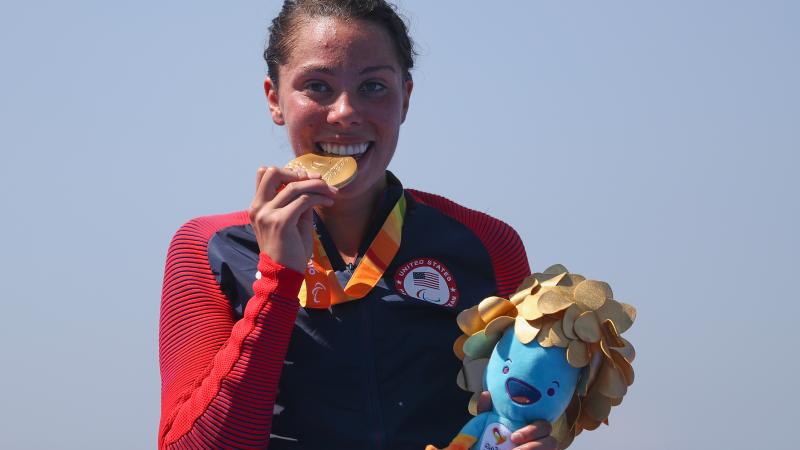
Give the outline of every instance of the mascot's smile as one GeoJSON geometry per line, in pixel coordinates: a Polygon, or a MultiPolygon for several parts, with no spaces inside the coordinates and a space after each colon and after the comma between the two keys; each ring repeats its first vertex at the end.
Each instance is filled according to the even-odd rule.
{"type": "Polygon", "coordinates": [[[529,405],[537,402],[541,397],[541,393],[534,387],[516,378],[511,377],[506,382],[506,390],[511,400],[515,403],[522,405],[529,405]]]}

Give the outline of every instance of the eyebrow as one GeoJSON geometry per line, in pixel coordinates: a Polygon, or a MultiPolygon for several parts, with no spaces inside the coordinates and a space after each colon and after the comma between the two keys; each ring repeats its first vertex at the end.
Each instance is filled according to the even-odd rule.
{"type": "Polygon", "coordinates": [[[393,66],[389,65],[381,65],[377,66],[370,66],[363,69],[360,73],[361,74],[371,73],[372,72],[384,70],[388,70],[394,73],[396,72],[396,71],[393,66]]]}
{"type": "Polygon", "coordinates": [[[309,66],[304,66],[300,68],[301,73],[302,72],[319,72],[328,74],[332,74],[334,70],[330,68],[325,66],[321,66],[307,65],[309,66]]]}
{"type": "MultiPolygon", "coordinates": [[[[335,70],[329,67],[325,66],[321,66],[309,65],[301,68],[301,72],[318,72],[328,74],[334,74],[335,70]]],[[[360,76],[365,74],[383,70],[388,70],[394,73],[397,73],[394,67],[390,65],[379,65],[375,66],[369,66],[363,69],[359,73],[360,76]]]]}

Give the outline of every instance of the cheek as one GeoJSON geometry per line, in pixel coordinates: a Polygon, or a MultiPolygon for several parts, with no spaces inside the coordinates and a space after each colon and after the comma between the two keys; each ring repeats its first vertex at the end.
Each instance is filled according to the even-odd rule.
{"type": "Polygon", "coordinates": [[[297,125],[300,128],[304,128],[308,127],[313,126],[315,119],[316,114],[314,113],[314,109],[306,106],[300,105],[291,110],[288,116],[292,123],[297,125]]]}
{"type": "Polygon", "coordinates": [[[376,105],[369,112],[370,116],[384,128],[388,131],[397,129],[401,123],[403,113],[402,108],[402,104],[399,98],[391,98],[376,105]]]}
{"type": "Polygon", "coordinates": [[[319,112],[317,108],[310,107],[309,105],[295,105],[295,107],[288,109],[284,114],[288,133],[294,137],[297,138],[319,127],[322,120],[324,123],[324,115],[319,112]]]}
{"type": "Polygon", "coordinates": [[[300,95],[290,95],[288,100],[282,106],[282,110],[285,117],[297,123],[306,122],[315,115],[319,113],[320,107],[309,99],[300,95]]]}

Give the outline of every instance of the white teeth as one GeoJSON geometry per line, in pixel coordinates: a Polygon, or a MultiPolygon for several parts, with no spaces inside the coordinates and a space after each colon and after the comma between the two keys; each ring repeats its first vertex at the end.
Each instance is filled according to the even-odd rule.
{"type": "Polygon", "coordinates": [[[352,155],[358,155],[362,154],[366,151],[369,146],[368,142],[363,143],[348,145],[343,145],[328,143],[319,143],[320,147],[324,152],[343,156],[352,155]]]}

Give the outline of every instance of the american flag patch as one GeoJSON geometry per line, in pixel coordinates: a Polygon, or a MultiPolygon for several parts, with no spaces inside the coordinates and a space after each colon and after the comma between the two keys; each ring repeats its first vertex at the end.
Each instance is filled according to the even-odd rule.
{"type": "Polygon", "coordinates": [[[398,294],[410,297],[437,305],[451,308],[455,306],[459,299],[459,294],[453,274],[444,264],[434,258],[416,258],[398,267],[394,277],[394,288],[398,294]]]}
{"type": "Polygon", "coordinates": [[[418,286],[425,287],[433,289],[439,289],[439,275],[435,273],[425,272],[412,272],[413,280],[413,285],[418,286]]]}

